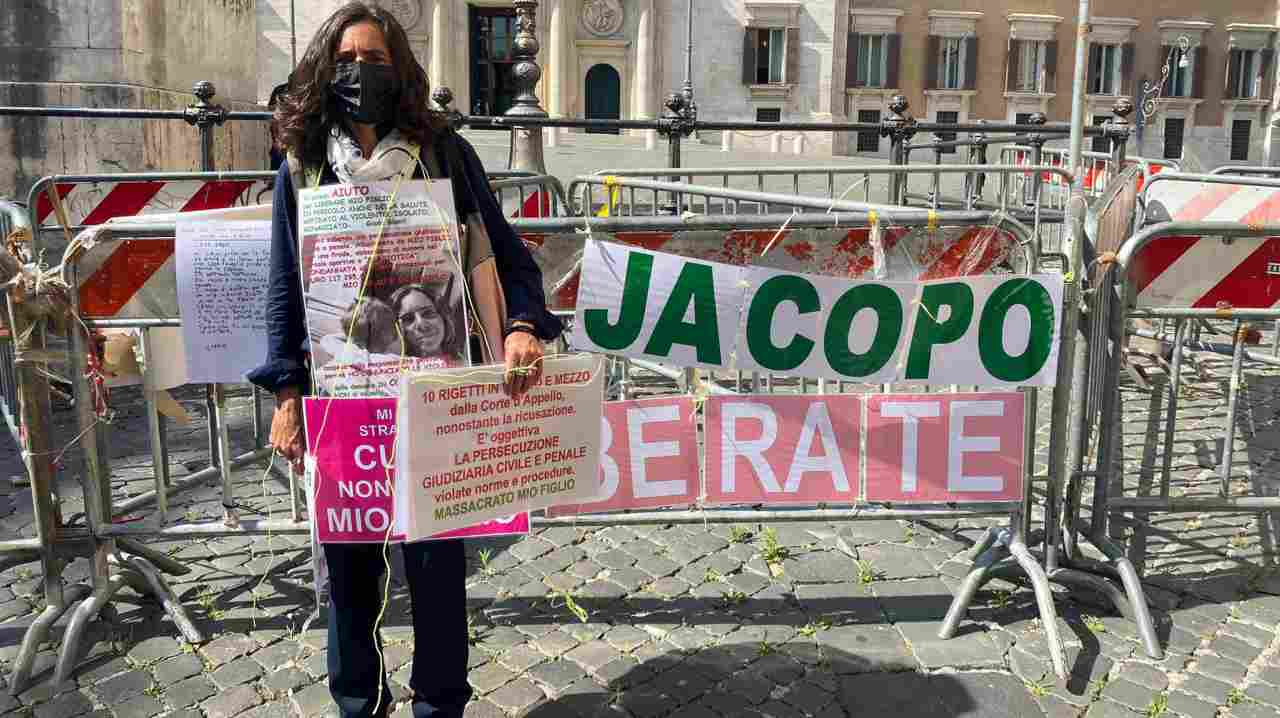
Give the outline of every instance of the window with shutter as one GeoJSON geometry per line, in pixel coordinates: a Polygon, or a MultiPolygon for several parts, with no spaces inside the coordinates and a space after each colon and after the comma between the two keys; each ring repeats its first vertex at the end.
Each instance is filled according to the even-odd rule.
{"type": "Polygon", "coordinates": [[[1045,78],[1047,43],[1043,41],[1015,40],[1015,57],[1013,67],[1016,71],[1012,90],[1017,92],[1038,93],[1045,92],[1045,78]]]}
{"type": "Polygon", "coordinates": [[[1195,65],[1196,53],[1191,50],[1184,51],[1182,48],[1165,46],[1165,55],[1168,72],[1164,87],[1164,97],[1193,97],[1193,82],[1196,70],[1195,65]]]}
{"type": "Polygon", "coordinates": [[[1249,150],[1251,135],[1251,130],[1252,122],[1249,120],[1234,120],[1232,124],[1231,139],[1231,153],[1230,157],[1232,161],[1247,161],[1249,158],[1249,150]]]}
{"type": "Polygon", "coordinates": [[[1089,94],[1102,95],[1119,95],[1122,81],[1122,46],[1111,44],[1095,44],[1090,47],[1089,60],[1089,94]]]}
{"type": "Polygon", "coordinates": [[[862,45],[859,50],[859,69],[861,86],[880,88],[885,87],[886,66],[885,35],[861,35],[860,40],[862,45]]]}
{"type": "Polygon", "coordinates": [[[763,123],[773,123],[780,122],[781,118],[781,108],[757,108],[756,113],[756,121],[763,123]]]}
{"type": "Polygon", "coordinates": [[[886,42],[885,47],[885,88],[900,88],[899,80],[901,36],[896,33],[885,35],[886,42]]]}
{"type": "Polygon", "coordinates": [[[966,70],[965,65],[967,38],[944,37],[940,38],[938,63],[939,81],[938,89],[961,89],[965,87],[966,81],[966,70]]]}
{"type": "Polygon", "coordinates": [[[861,43],[861,34],[854,32],[849,32],[846,53],[846,88],[859,87],[858,78],[859,64],[858,60],[861,43]]]}
{"type": "Polygon", "coordinates": [[[794,85],[800,83],[800,67],[799,63],[800,49],[799,28],[789,26],[785,31],[785,66],[783,82],[794,85]]]}
{"type": "Polygon", "coordinates": [[[1227,97],[1242,99],[1255,99],[1261,96],[1262,67],[1260,53],[1257,49],[1232,49],[1228,63],[1227,97]]]}
{"type": "MultiPolygon", "coordinates": [[[[880,148],[880,136],[878,131],[861,131],[857,133],[857,142],[856,146],[858,152],[878,152],[880,148]]],[[[881,119],[879,110],[859,110],[857,116],[858,123],[879,123],[881,119]]]]}
{"type": "Polygon", "coordinates": [[[743,78],[744,84],[754,85],[781,84],[785,81],[790,81],[784,78],[788,53],[787,46],[787,31],[781,28],[747,28],[744,44],[744,69],[743,78]]]}
{"type": "Polygon", "coordinates": [[[1168,159],[1182,159],[1185,119],[1181,118],[1165,118],[1164,135],[1163,158],[1168,159]]]}
{"type": "Polygon", "coordinates": [[[962,38],[963,55],[964,59],[962,73],[963,71],[962,85],[964,89],[969,90],[976,89],[977,71],[978,43],[978,38],[974,36],[962,38]]]}
{"type": "Polygon", "coordinates": [[[1260,77],[1258,98],[1271,98],[1274,92],[1274,50],[1269,48],[1261,51],[1259,59],[1260,68],[1259,73],[1260,77]]]}

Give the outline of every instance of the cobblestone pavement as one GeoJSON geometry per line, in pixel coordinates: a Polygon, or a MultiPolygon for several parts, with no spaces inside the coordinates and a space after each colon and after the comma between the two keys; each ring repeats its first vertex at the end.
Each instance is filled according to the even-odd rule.
{"type": "MultiPolygon", "coordinates": [[[[1027,588],[996,580],[979,594],[957,637],[943,642],[935,636],[974,544],[993,520],[895,521],[730,526],[554,528],[520,539],[470,542],[469,599],[473,645],[470,677],[477,694],[467,716],[801,717],[870,716],[1234,716],[1272,716],[1280,709],[1280,577],[1273,571],[1255,515],[1181,515],[1116,520],[1112,528],[1142,562],[1165,659],[1147,659],[1131,624],[1090,595],[1058,593],[1057,605],[1072,676],[1056,682],[1034,603],[1027,588]]],[[[0,716],[127,718],[264,718],[326,715],[332,708],[326,686],[325,619],[306,624],[312,609],[310,551],[303,536],[278,536],[151,543],[191,569],[169,580],[209,641],[187,645],[161,608],[128,588],[90,629],[91,642],[70,684],[53,687],[50,676],[65,618],[38,656],[35,685],[16,697],[0,692],[0,716]]],[[[1174,495],[1213,495],[1226,404],[1223,360],[1188,366],[1171,463],[1174,495]]],[[[1232,493],[1272,492],[1280,446],[1280,374],[1251,366],[1246,371],[1232,465],[1232,493]]],[[[1150,492],[1163,458],[1156,421],[1167,397],[1126,383],[1122,390],[1126,490],[1150,492]]],[[[110,397],[117,414],[110,429],[114,495],[120,500],[152,488],[152,471],[138,392],[121,388],[110,397]]],[[[38,564],[0,570],[0,667],[6,678],[24,632],[42,603],[38,564]]],[[[398,718],[406,717],[412,640],[405,585],[396,579],[383,634],[398,718]]],[[[169,427],[171,469],[176,480],[206,465],[202,393],[189,387],[174,393],[193,421],[169,427]]],[[[242,517],[286,518],[291,507],[287,488],[257,465],[235,474],[234,490],[242,517]]],[[[33,535],[30,491],[0,480],[0,538],[33,535]]],[[[172,523],[220,520],[219,486],[202,486],[170,500],[172,523]]],[[[83,509],[75,450],[67,452],[59,486],[63,516],[71,520],[83,509]]],[[[230,399],[231,443],[240,451],[252,445],[250,397],[242,389],[230,399]]],[[[7,439],[0,448],[0,479],[22,477],[21,460],[7,439]]],[[[56,446],[76,436],[65,402],[55,399],[56,446]]],[[[1040,392],[1039,473],[1043,473],[1049,392],[1040,392]]],[[[64,572],[68,582],[84,582],[90,569],[82,557],[64,572]]]]}

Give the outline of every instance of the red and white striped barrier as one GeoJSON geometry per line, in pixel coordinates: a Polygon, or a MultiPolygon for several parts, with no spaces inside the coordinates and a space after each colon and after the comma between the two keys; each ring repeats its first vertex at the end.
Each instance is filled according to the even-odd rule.
{"type": "MultiPolygon", "coordinates": [[[[1280,238],[1245,238],[1227,239],[1216,237],[1181,236],[1164,238],[1147,245],[1134,257],[1130,275],[1139,307],[1262,308],[1274,306],[1280,298],[1280,238]]],[[[1197,182],[1171,181],[1154,183],[1147,194],[1145,222],[1184,221],[1235,222],[1246,224],[1265,224],[1280,221],[1280,189],[1238,184],[1213,184],[1197,182]]]]}
{"type": "MultiPolygon", "coordinates": [[[[96,225],[117,217],[199,211],[270,202],[269,183],[263,180],[182,180],[176,181],[67,182],[55,184],[70,225],[96,225]]],[[[37,200],[37,221],[42,228],[56,226],[59,221],[47,193],[41,193],[37,200]]]]}
{"type": "MultiPolygon", "coordinates": [[[[203,211],[267,203],[270,199],[269,183],[264,180],[219,180],[133,181],[126,180],[114,182],[67,182],[54,185],[70,226],[94,226],[119,218],[203,211]]],[[[80,310],[83,316],[95,318],[126,318],[154,316],[154,307],[147,297],[153,289],[157,296],[165,296],[175,291],[172,271],[160,271],[173,261],[174,245],[172,240],[149,240],[114,243],[109,253],[91,253],[79,266],[80,310]]],[[[58,227],[59,218],[47,193],[39,193],[35,218],[42,228],[58,227]]]]}

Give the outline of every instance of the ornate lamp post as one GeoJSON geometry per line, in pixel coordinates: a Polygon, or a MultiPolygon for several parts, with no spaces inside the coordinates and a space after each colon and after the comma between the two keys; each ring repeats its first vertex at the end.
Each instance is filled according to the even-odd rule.
{"type": "MultiPolygon", "coordinates": [[[[513,41],[513,55],[516,61],[512,66],[512,75],[518,91],[511,108],[505,113],[505,117],[518,118],[547,118],[548,114],[540,105],[534,89],[541,76],[541,70],[536,61],[539,43],[535,35],[537,0],[514,0],[517,16],[515,37],[513,41]]],[[[512,151],[510,169],[545,174],[546,170],[543,151],[541,126],[532,127],[516,125],[512,127],[512,151]]]]}

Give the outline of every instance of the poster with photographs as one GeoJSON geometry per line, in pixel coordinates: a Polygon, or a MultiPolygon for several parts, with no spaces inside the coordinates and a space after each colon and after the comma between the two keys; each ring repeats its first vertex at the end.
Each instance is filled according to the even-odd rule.
{"type": "Polygon", "coordinates": [[[301,239],[302,278],[315,395],[339,397],[397,396],[400,377],[409,372],[469,365],[461,249],[451,187],[447,181],[390,181],[313,188],[299,192],[299,235],[301,239]]]}

